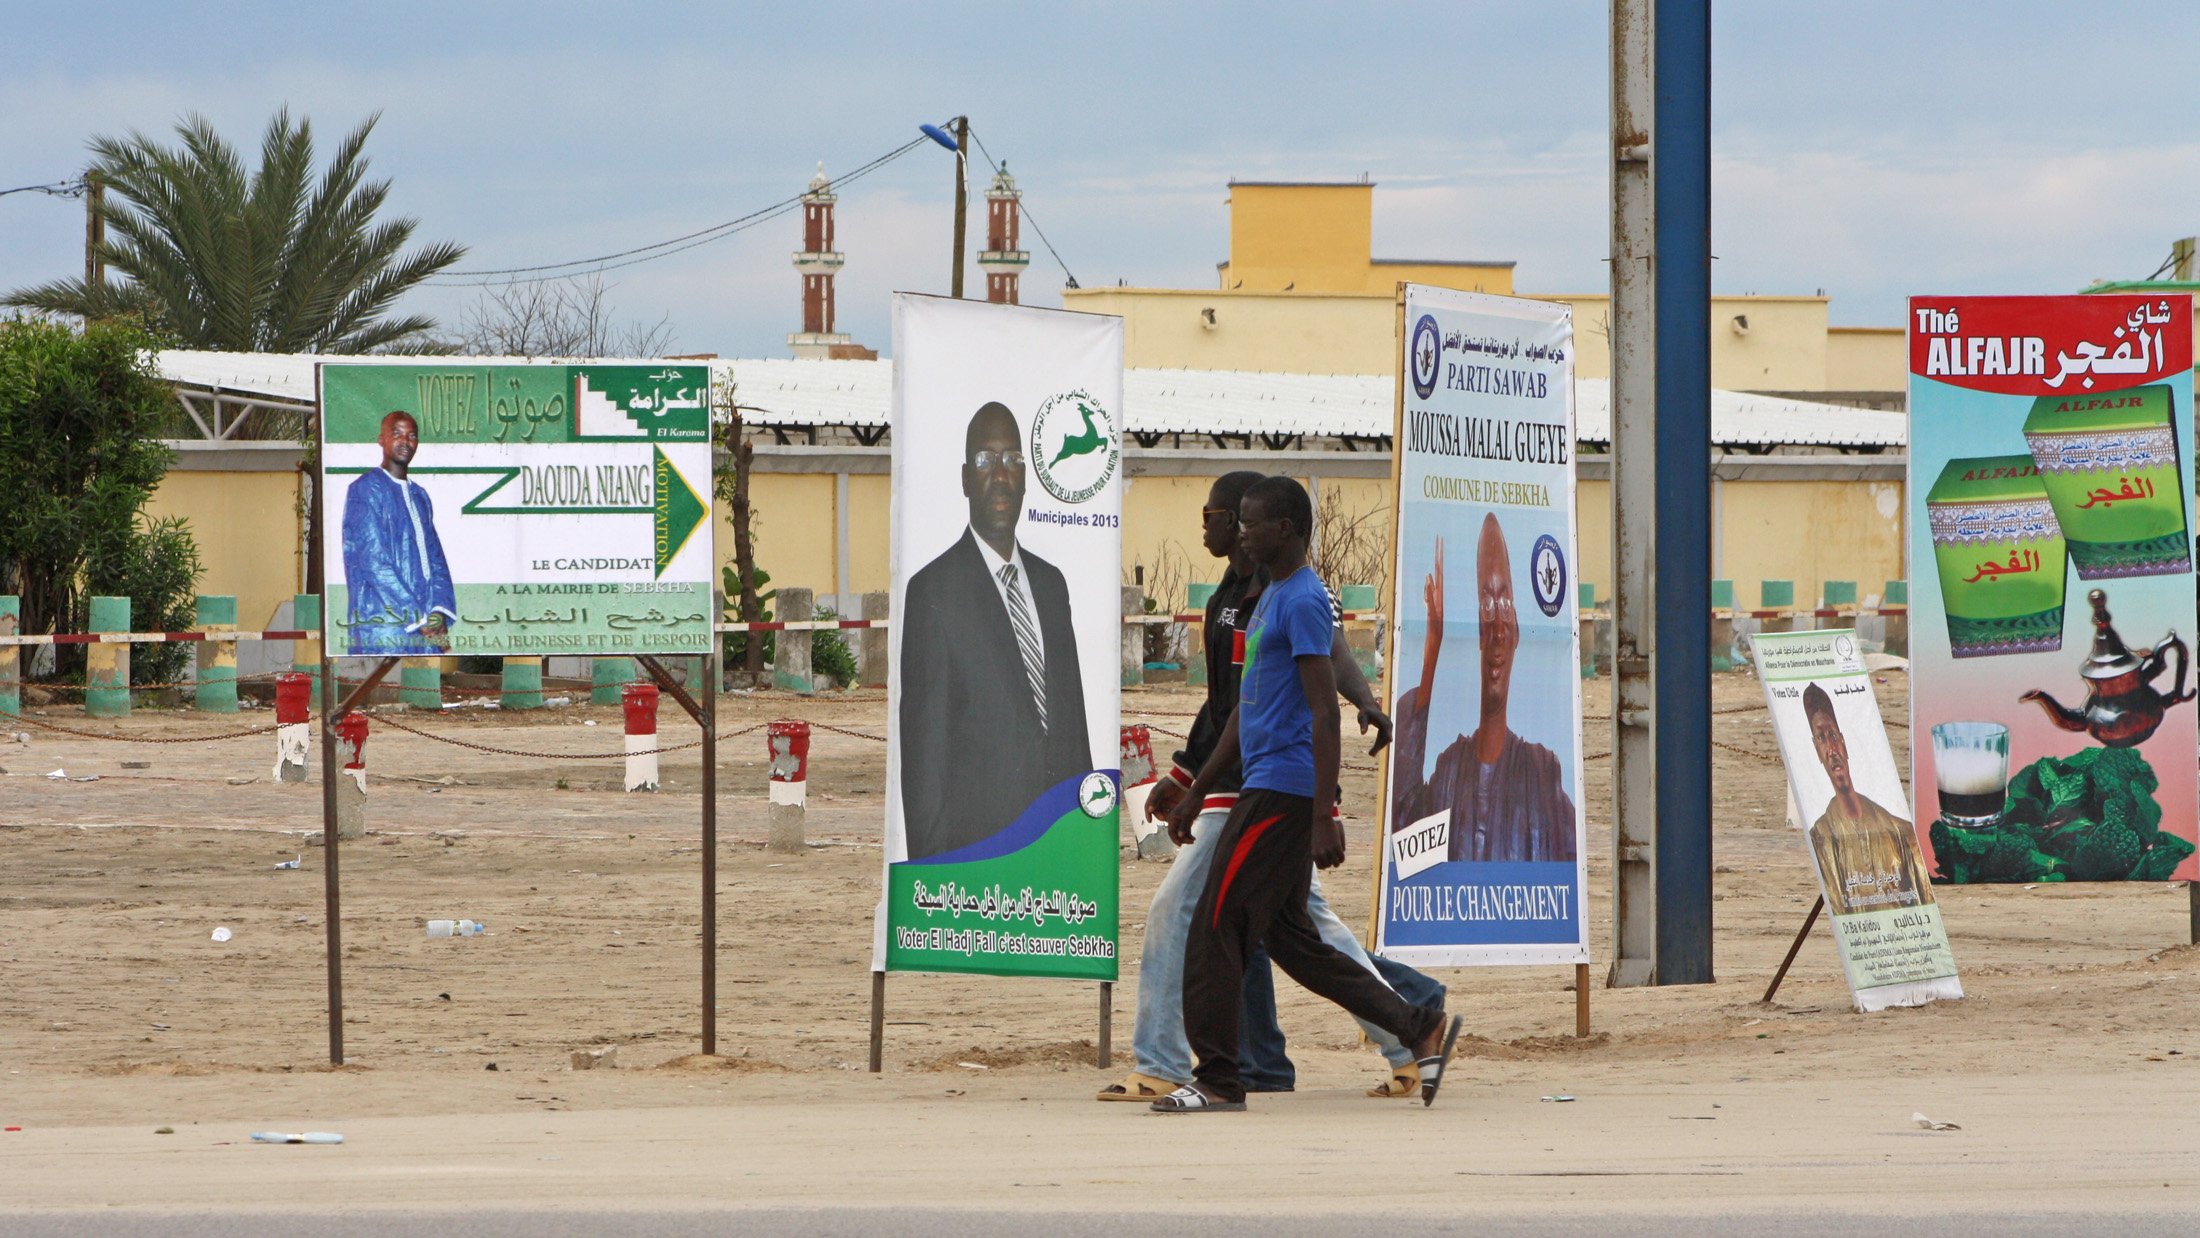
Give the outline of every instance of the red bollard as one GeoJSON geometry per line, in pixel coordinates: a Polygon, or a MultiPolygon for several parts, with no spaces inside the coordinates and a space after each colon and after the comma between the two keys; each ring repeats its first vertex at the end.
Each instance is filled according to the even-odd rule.
{"type": "Polygon", "coordinates": [[[368,736],[369,726],[367,715],[355,710],[342,715],[333,725],[338,741],[338,755],[342,762],[342,767],[347,770],[363,770],[363,748],[368,736]]]}
{"type": "Polygon", "coordinates": [[[303,782],[307,780],[307,762],[310,751],[310,732],[309,723],[313,676],[300,672],[280,672],[275,677],[275,689],[277,758],[273,776],[280,782],[303,782]]]}
{"type": "Polygon", "coordinates": [[[621,701],[625,719],[625,738],[626,760],[625,791],[656,791],[659,787],[657,724],[659,689],[653,682],[633,681],[621,686],[621,701]]]}
{"type": "Polygon", "coordinates": [[[366,715],[355,710],[340,716],[332,725],[336,755],[341,765],[341,775],[337,778],[334,803],[338,838],[348,840],[362,838],[365,832],[365,771],[363,761],[363,750],[369,727],[366,715]]]}
{"type": "Polygon", "coordinates": [[[768,725],[769,832],[767,846],[772,851],[799,852],[805,848],[804,821],[806,810],[807,761],[811,735],[810,723],[799,720],[777,720],[768,725]]]}
{"type": "Polygon", "coordinates": [[[1149,728],[1141,724],[1121,726],[1120,733],[1121,818],[1129,825],[1140,859],[1172,855],[1175,849],[1160,822],[1147,820],[1145,806],[1158,779],[1149,728]]]}

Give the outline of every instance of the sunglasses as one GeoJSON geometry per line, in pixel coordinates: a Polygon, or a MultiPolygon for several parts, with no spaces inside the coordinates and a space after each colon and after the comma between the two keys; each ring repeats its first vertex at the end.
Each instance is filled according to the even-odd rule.
{"type": "Polygon", "coordinates": [[[1234,523],[1238,518],[1236,510],[1228,507],[1202,507],[1201,512],[1203,522],[1213,519],[1217,515],[1224,516],[1234,523]]]}

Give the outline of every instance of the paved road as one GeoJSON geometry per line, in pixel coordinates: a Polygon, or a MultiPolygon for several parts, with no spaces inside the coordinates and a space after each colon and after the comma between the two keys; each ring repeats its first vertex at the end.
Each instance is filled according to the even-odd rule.
{"type": "MultiPolygon", "coordinates": [[[[1858,1217],[1769,1217],[1760,1213],[1640,1216],[1608,1211],[1585,1211],[1568,1215],[1464,1215],[1444,1220],[1371,1216],[1302,1217],[1285,1220],[1257,1217],[1171,1214],[990,1213],[899,1209],[764,1209],[702,1212],[396,1211],[344,1214],[286,1213],[0,1213],[0,1232],[15,1238],[261,1238],[402,1238],[431,1233],[467,1234],[468,1238],[712,1238],[727,1234],[852,1238],[905,1235],[915,1238],[1102,1238],[1399,1238],[1437,1234],[1582,1236],[1647,1235],[1656,1238],[1753,1238],[1774,1229],[1785,1238],[1843,1238],[1858,1232],[1858,1217]]],[[[2191,1218],[2167,1214],[2087,1211],[2063,1214],[1994,1213],[1907,1217],[1899,1222],[1905,1231],[1922,1235],[1986,1235],[2038,1238],[2114,1233],[2131,1238],[2190,1235],[2191,1218]]]]}

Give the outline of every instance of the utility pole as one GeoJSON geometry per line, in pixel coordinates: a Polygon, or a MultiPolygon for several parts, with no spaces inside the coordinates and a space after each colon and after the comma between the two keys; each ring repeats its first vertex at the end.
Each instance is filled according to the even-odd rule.
{"type": "Polygon", "coordinates": [[[1611,0],[1613,191],[1611,225],[1613,446],[1612,513],[1615,556],[1614,805],[1615,949],[1609,982],[1615,986],[1712,982],[1710,653],[1709,0],[1611,0]]]}
{"type": "Polygon", "coordinates": [[[964,295],[965,258],[968,177],[967,172],[967,153],[969,145],[969,125],[967,116],[958,116],[954,122],[954,135],[956,142],[956,184],[954,213],[953,266],[951,293],[954,298],[961,299],[964,295]]]}
{"type": "Polygon", "coordinates": [[[100,251],[104,243],[105,232],[103,211],[104,185],[97,171],[88,171],[85,178],[86,197],[85,250],[85,282],[88,288],[98,288],[104,283],[104,263],[100,251]]]}
{"type": "Polygon", "coordinates": [[[2171,278],[2176,281],[2184,282],[2194,280],[2196,242],[2200,242],[2200,238],[2186,237],[2173,242],[2171,278]]]}

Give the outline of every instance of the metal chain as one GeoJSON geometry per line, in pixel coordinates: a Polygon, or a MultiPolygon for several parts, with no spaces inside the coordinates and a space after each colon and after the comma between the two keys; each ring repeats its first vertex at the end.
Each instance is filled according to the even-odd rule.
{"type": "MultiPolygon", "coordinates": [[[[812,721],[807,724],[814,730],[820,730],[850,737],[883,743],[888,742],[886,737],[812,721]]],[[[786,721],[800,721],[798,720],[782,720],[786,721]]]]}
{"type": "Polygon", "coordinates": [[[270,733],[285,724],[279,723],[243,730],[210,735],[178,737],[160,737],[106,734],[81,730],[39,721],[26,715],[16,715],[13,720],[44,730],[85,738],[135,744],[173,744],[220,741],[270,733]]]}
{"type": "MultiPolygon", "coordinates": [[[[642,755],[677,752],[700,748],[704,742],[700,739],[686,743],[632,751],[621,750],[603,753],[549,753],[507,748],[454,738],[409,726],[388,715],[373,715],[376,721],[416,736],[462,748],[491,754],[541,760],[607,760],[642,755]]],[[[718,734],[717,739],[728,739],[756,732],[770,724],[761,723],[718,734]]]]}

